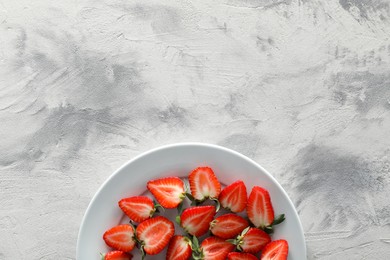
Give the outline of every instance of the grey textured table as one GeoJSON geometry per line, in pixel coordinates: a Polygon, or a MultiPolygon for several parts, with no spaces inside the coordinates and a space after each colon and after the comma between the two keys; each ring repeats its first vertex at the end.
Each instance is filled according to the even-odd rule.
{"type": "Polygon", "coordinates": [[[186,141],[210,142],[232,148],[252,158],[271,172],[285,188],[296,206],[304,227],[310,259],[390,259],[390,10],[389,3],[381,0],[299,1],[232,0],[220,1],[27,1],[1,0],[0,5],[0,245],[0,259],[74,259],[78,229],[88,203],[103,181],[119,166],[140,153],[164,144],[186,141]]]}

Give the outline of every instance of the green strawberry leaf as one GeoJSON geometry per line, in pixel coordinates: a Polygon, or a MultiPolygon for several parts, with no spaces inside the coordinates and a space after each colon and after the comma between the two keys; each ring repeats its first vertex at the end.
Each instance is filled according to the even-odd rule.
{"type": "Polygon", "coordinates": [[[285,214],[282,214],[276,217],[271,225],[274,226],[272,225],[277,225],[281,223],[285,220],[285,214]]]}

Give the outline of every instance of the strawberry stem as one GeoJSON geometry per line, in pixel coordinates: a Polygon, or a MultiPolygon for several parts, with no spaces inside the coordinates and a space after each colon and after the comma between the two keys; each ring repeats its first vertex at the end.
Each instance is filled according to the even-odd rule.
{"type": "Polygon", "coordinates": [[[146,255],[145,250],[144,252],[144,248],[142,245],[140,248],[142,259],[143,260],[144,260],[144,259],[146,255]]]}

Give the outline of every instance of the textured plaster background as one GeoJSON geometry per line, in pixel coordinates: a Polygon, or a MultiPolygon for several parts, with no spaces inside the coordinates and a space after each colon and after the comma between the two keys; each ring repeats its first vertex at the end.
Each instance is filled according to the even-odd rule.
{"type": "Polygon", "coordinates": [[[285,0],[147,1],[102,0],[98,1],[0,0],[0,259],[75,259],[77,235],[82,216],[92,196],[107,177],[122,164],[140,153],[164,144],[185,141],[209,142],[232,148],[252,158],[270,171],[285,188],[297,208],[303,224],[307,241],[309,259],[390,259],[390,5],[386,0],[294,1],[285,0]]]}

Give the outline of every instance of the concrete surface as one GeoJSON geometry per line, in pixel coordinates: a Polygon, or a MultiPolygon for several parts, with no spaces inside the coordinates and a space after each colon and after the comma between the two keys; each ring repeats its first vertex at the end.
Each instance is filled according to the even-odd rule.
{"type": "Polygon", "coordinates": [[[285,188],[296,206],[304,227],[310,259],[390,259],[390,9],[388,1],[376,0],[304,1],[274,0],[160,1],[54,1],[0,0],[0,259],[75,259],[77,235],[82,216],[92,196],[107,177],[122,164],[140,153],[164,144],[186,141],[208,142],[232,148],[254,159],[271,172],[285,188]]]}

